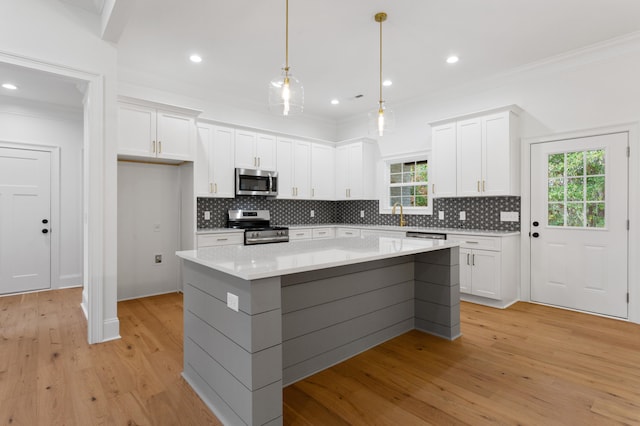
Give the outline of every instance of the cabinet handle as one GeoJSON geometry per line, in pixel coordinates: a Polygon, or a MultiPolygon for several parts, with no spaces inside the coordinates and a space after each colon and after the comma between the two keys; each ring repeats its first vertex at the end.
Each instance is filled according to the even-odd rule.
{"type": "Polygon", "coordinates": [[[210,186],[209,192],[212,193],[213,193],[213,185],[211,182],[209,186],[210,186]]]}
{"type": "Polygon", "coordinates": [[[304,233],[296,233],[296,236],[304,236],[304,233]]]}
{"type": "Polygon", "coordinates": [[[214,193],[218,193],[217,184],[216,182],[214,185],[214,193]]]}
{"type": "Polygon", "coordinates": [[[327,233],[325,232],[319,232],[319,235],[323,235],[327,233]]]}
{"type": "Polygon", "coordinates": [[[472,254],[472,266],[475,266],[475,254],[472,254]]]}
{"type": "Polygon", "coordinates": [[[465,243],[470,244],[479,244],[479,242],[477,241],[465,241],[465,243]]]}
{"type": "Polygon", "coordinates": [[[257,162],[258,162],[257,166],[260,167],[261,159],[260,157],[257,157],[257,162]]]}
{"type": "Polygon", "coordinates": [[[226,241],[229,239],[227,238],[218,238],[217,241],[226,241]]]}
{"type": "Polygon", "coordinates": [[[161,154],[162,152],[162,145],[161,141],[158,141],[158,154],[161,154]]]}
{"type": "Polygon", "coordinates": [[[257,157],[254,157],[254,167],[257,167],[257,157]]]}
{"type": "Polygon", "coordinates": [[[432,194],[435,194],[435,184],[432,184],[432,194]]]}
{"type": "Polygon", "coordinates": [[[478,179],[477,184],[477,192],[481,192],[480,189],[480,182],[478,179]]]}
{"type": "Polygon", "coordinates": [[[485,180],[483,180],[482,183],[482,192],[485,192],[486,191],[485,186],[485,180]]]}
{"type": "Polygon", "coordinates": [[[292,189],[292,196],[295,196],[295,188],[294,187],[290,188],[292,189]]]}
{"type": "Polygon", "coordinates": [[[315,190],[313,187],[311,191],[311,196],[314,197],[315,197],[315,190]]]}
{"type": "Polygon", "coordinates": [[[470,255],[471,254],[467,253],[467,260],[466,264],[469,265],[470,265],[470,258],[469,260],[470,255]]]}
{"type": "Polygon", "coordinates": [[[152,141],[152,151],[155,155],[156,151],[156,141],[152,141]]]}

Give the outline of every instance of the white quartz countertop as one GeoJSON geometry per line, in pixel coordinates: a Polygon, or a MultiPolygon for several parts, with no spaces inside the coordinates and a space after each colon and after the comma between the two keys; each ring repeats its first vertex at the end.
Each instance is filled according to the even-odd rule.
{"type": "Polygon", "coordinates": [[[287,243],[279,243],[247,246],[233,245],[202,248],[197,250],[181,251],[175,253],[181,258],[245,280],[253,280],[341,266],[414,254],[459,246],[456,242],[437,240],[394,238],[378,236],[359,238],[345,238],[291,241],[287,243]]]}
{"type": "MultiPolygon", "coordinates": [[[[418,227],[404,226],[406,227],[382,225],[346,224],[335,223],[333,224],[318,224],[288,225],[291,230],[300,229],[323,228],[335,228],[337,227],[352,228],[364,230],[397,231],[429,232],[442,233],[453,235],[497,236],[502,237],[506,236],[519,235],[519,231],[480,230],[474,229],[450,228],[418,227]]],[[[243,230],[226,228],[201,228],[197,230],[196,234],[207,234],[237,232],[243,232],[243,230]]]]}

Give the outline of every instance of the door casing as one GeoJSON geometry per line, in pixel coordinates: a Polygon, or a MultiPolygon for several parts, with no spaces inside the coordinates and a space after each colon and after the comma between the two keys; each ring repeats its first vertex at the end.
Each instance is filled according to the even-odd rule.
{"type": "Polygon", "coordinates": [[[520,300],[531,302],[531,256],[529,232],[531,232],[530,204],[531,200],[531,145],[537,143],[623,132],[628,132],[630,149],[629,168],[629,218],[630,222],[629,239],[629,276],[629,321],[640,324],[640,264],[633,259],[640,259],[640,142],[638,138],[640,126],[639,122],[568,132],[558,133],[545,136],[522,139],[521,172],[521,237],[520,300]]]}

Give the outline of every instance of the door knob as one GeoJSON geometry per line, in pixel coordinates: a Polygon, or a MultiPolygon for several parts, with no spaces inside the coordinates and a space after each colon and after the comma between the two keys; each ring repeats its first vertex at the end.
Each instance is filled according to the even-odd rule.
{"type": "Polygon", "coordinates": [[[539,233],[538,232],[534,232],[533,234],[532,232],[532,237],[537,238],[539,237],[539,233]]]}
{"type": "Polygon", "coordinates": [[[48,223],[48,219],[43,219],[42,222],[43,224],[47,224],[48,223]]]}
{"type": "Polygon", "coordinates": [[[42,229],[42,233],[45,234],[46,234],[50,231],[47,229],[42,229]]]}
{"type": "Polygon", "coordinates": [[[535,227],[538,227],[539,226],[539,222],[537,221],[535,221],[531,224],[535,227]]]}

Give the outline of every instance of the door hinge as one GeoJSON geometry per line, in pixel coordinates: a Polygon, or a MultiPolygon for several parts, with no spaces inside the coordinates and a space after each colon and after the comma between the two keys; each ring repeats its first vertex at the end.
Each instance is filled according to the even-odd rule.
{"type": "Polygon", "coordinates": [[[627,292],[626,296],[627,304],[629,303],[630,299],[629,292],[627,292]]]}
{"type": "Polygon", "coordinates": [[[627,223],[626,224],[627,230],[630,230],[630,221],[631,220],[627,219],[627,223]]]}
{"type": "Polygon", "coordinates": [[[627,157],[630,157],[630,148],[631,147],[627,146],[626,153],[627,153],[627,157]]]}

